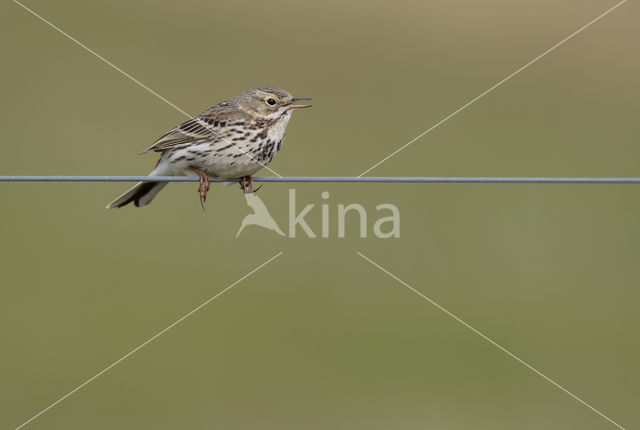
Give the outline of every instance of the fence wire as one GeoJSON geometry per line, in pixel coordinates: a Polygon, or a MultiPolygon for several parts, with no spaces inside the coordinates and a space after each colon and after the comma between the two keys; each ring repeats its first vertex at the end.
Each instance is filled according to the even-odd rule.
{"type": "MultiPolygon", "coordinates": [[[[254,182],[277,182],[292,183],[296,182],[341,183],[558,183],[581,184],[635,184],[640,183],[640,178],[636,177],[363,177],[341,176],[290,176],[288,177],[253,177],[254,182]]],[[[62,176],[58,175],[48,176],[34,176],[24,175],[22,176],[0,176],[0,182],[154,182],[158,181],[167,182],[199,182],[199,176],[181,176],[62,176]]],[[[212,178],[212,182],[238,182],[240,179],[226,179],[212,178]]]]}

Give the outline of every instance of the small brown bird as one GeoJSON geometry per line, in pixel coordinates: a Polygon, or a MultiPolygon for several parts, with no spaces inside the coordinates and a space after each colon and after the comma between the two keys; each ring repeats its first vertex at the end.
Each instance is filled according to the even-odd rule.
{"type": "MultiPolygon", "coordinates": [[[[167,132],[143,152],[153,151],[162,153],[156,167],[148,176],[190,176],[196,174],[200,177],[199,191],[201,202],[205,201],[210,185],[210,176],[224,179],[241,178],[240,184],[245,193],[253,192],[252,175],[271,162],[277,152],[281,149],[286,127],[294,109],[310,107],[310,105],[295,105],[296,101],[312,99],[306,98],[295,98],[287,91],[272,87],[262,87],[246,91],[229,100],[211,107],[190,120],[167,132]]],[[[168,182],[140,182],[107,205],[107,209],[123,207],[132,201],[136,207],[147,206],[168,182]]]]}

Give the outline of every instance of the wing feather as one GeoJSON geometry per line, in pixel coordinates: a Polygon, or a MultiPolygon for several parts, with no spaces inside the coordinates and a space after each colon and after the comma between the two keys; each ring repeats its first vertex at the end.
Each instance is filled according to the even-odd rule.
{"type": "Polygon", "coordinates": [[[219,140],[223,140],[220,135],[220,131],[216,130],[213,125],[213,120],[210,125],[208,121],[196,117],[181,124],[177,127],[171,130],[157,140],[143,152],[153,151],[162,152],[181,145],[189,144],[204,140],[212,141],[219,140]]]}
{"type": "Polygon", "coordinates": [[[162,136],[141,153],[152,151],[163,152],[181,146],[204,141],[213,142],[226,142],[230,124],[233,125],[234,120],[246,121],[248,117],[246,113],[231,108],[229,102],[223,102],[208,109],[197,116],[179,125],[162,136]]]}

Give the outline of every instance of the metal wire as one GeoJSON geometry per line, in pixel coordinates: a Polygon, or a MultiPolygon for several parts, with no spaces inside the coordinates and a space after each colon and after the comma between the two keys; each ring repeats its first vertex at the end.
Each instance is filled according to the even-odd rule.
{"type": "MultiPolygon", "coordinates": [[[[359,177],[291,176],[289,177],[253,177],[254,182],[329,182],[346,183],[350,182],[399,183],[580,183],[617,184],[640,184],[640,178],[636,177],[359,177]]],[[[0,176],[0,182],[154,182],[158,181],[167,182],[197,182],[201,179],[196,176],[191,177],[181,176],[31,176],[0,176]]],[[[224,179],[212,178],[212,182],[238,182],[240,179],[224,179]]]]}

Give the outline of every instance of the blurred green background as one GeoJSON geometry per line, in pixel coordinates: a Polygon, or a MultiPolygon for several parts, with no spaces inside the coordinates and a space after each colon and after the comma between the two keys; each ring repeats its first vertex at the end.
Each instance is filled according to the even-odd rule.
{"type": "MultiPolygon", "coordinates": [[[[0,427],[17,426],[274,255],[283,255],[25,427],[36,429],[188,428],[367,429],[528,429],[551,428],[607,429],[615,427],[355,254],[360,251],[623,426],[640,427],[639,313],[640,187],[632,185],[295,184],[299,205],[323,203],[321,192],[330,191],[330,239],[287,238],[254,226],[234,238],[242,218],[250,212],[238,188],[215,186],[203,213],[193,184],[172,184],[146,209],[103,210],[129,183],[1,183],[0,427]],[[347,225],[347,239],[336,238],[337,204],[360,203],[370,212],[369,239],[360,239],[354,218],[347,225]],[[381,240],[370,235],[378,203],[394,203],[401,211],[401,238],[381,240]]],[[[293,115],[284,149],[270,166],[282,175],[357,175],[615,4],[609,1],[324,1],[121,1],[101,2],[28,0],[29,7],[193,115],[248,88],[271,84],[314,99],[314,108],[293,115]]],[[[640,176],[638,131],[640,5],[630,1],[371,172],[379,176],[640,176]]],[[[0,174],[141,175],[151,171],[157,156],[136,154],[185,117],[9,0],[0,5],[3,63],[0,72],[2,143],[0,174]]],[[[259,195],[283,229],[287,228],[289,184],[266,184],[259,195]]],[[[318,234],[321,228],[318,206],[306,220],[318,234]]]]}

